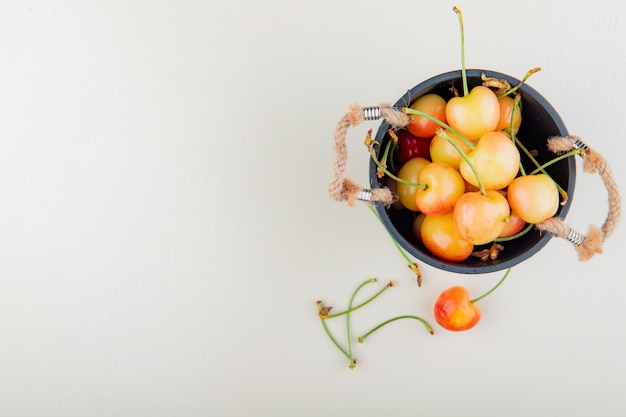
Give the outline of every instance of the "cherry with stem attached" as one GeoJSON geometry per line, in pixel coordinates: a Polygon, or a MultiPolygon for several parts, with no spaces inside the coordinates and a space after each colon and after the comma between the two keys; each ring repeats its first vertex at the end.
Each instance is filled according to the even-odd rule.
{"type": "Polygon", "coordinates": [[[509,268],[498,282],[498,283],[485,293],[478,297],[471,299],[466,288],[459,286],[450,287],[439,295],[434,306],[434,313],[437,323],[444,328],[451,331],[462,331],[471,329],[480,321],[481,315],[481,310],[476,304],[494,292],[505,280],[509,275],[511,268],[509,268]]]}
{"type": "Polygon", "coordinates": [[[374,145],[380,145],[380,143],[371,138],[372,131],[370,128],[364,142],[370,154],[372,159],[377,166],[377,174],[378,178],[382,178],[385,175],[394,180],[412,187],[424,189],[427,185],[414,183],[403,179],[395,175],[387,169],[387,159],[388,159],[391,146],[397,142],[397,136],[394,134],[390,135],[392,139],[387,142],[382,158],[379,160],[376,154],[376,150],[374,149],[374,145]]]}

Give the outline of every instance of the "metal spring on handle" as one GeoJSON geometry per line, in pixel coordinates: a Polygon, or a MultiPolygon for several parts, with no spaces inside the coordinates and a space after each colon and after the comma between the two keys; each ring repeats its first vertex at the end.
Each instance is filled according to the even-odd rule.
{"type": "Polygon", "coordinates": [[[372,193],[371,190],[367,189],[362,189],[357,196],[357,199],[361,201],[365,201],[367,202],[371,201],[372,197],[372,193]]]}
{"type": "Polygon", "coordinates": [[[376,120],[380,119],[381,115],[381,111],[380,107],[367,107],[363,109],[364,115],[364,119],[367,120],[376,120]]]}
{"type": "Polygon", "coordinates": [[[586,151],[590,149],[590,147],[581,140],[580,139],[576,139],[574,143],[574,146],[578,148],[586,151]]]}
{"type": "Polygon", "coordinates": [[[581,246],[585,239],[585,236],[575,230],[570,228],[568,235],[566,239],[577,246],[581,246]]]}

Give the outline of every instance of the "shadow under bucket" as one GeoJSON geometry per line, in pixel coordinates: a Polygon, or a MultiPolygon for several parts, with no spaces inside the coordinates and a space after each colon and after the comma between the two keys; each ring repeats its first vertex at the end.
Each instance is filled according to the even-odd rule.
{"type": "MultiPolygon", "coordinates": [[[[496,260],[485,261],[473,256],[461,262],[449,262],[432,255],[415,236],[413,229],[413,221],[417,213],[405,209],[387,208],[377,201],[376,209],[386,229],[408,253],[424,263],[439,269],[457,273],[470,274],[481,274],[502,270],[516,265],[532,256],[545,246],[552,237],[550,233],[542,233],[535,228],[523,236],[503,243],[504,249],[499,254],[496,260]]],[[[517,137],[527,148],[537,152],[536,159],[540,164],[550,161],[556,156],[547,149],[547,140],[554,136],[568,136],[568,131],[557,112],[544,97],[525,83],[520,89],[522,105],[522,122],[517,137]]],[[[429,93],[438,94],[447,101],[453,97],[451,86],[462,92],[462,74],[459,70],[438,75],[419,84],[410,90],[395,103],[394,108],[399,110],[403,107],[407,107],[418,98],[429,93]]],[[[573,155],[546,168],[546,172],[567,192],[568,198],[567,202],[559,208],[556,215],[563,219],[567,214],[572,203],[576,172],[575,161],[573,155]]],[[[466,70],[469,89],[482,84],[481,74],[498,79],[504,79],[512,86],[518,85],[520,80],[498,72],[483,70],[466,70]]],[[[385,120],[379,128],[375,138],[381,145],[377,152],[380,153],[390,139],[388,132],[390,126],[385,120]]],[[[377,167],[374,161],[370,161],[370,185],[372,189],[386,186],[386,177],[379,179],[377,175],[377,167]]],[[[530,172],[537,167],[521,152],[523,166],[530,172]]],[[[490,248],[490,244],[481,247],[476,246],[475,250],[490,248]]]]}

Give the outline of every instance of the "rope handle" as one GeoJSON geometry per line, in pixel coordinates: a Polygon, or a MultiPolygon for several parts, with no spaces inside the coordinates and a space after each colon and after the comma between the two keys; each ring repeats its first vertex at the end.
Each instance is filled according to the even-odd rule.
{"type": "Polygon", "coordinates": [[[554,217],[536,225],[539,230],[551,233],[555,236],[566,239],[572,243],[581,261],[587,261],[596,254],[602,253],[603,243],[608,239],[615,229],[621,215],[621,199],[619,190],[608,163],[601,154],[590,148],[578,136],[554,137],[548,140],[548,149],[554,153],[563,153],[577,148],[583,151],[580,155],[583,159],[583,171],[589,173],[598,173],[608,193],[608,202],[609,208],[605,221],[600,229],[593,225],[590,226],[587,235],[583,235],[566,224],[562,218],[554,217]]]}
{"type": "Polygon", "coordinates": [[[336,156],[330,183],[328,191],[332,199],[339,202],[347,201],[349,206],[353,207],[357,200],[365,201],[371,203],[379,201],[388,206],[393,203],[394,197],[388,188],[367,189],[360,186],[346,176],[345,171],[347,164],[348,155],[346,141],[347,132],[350,127],[359,125],[363,120],[377,120],[383,117],[394,129],[405,127],[409,122],[409,116],[387,104],[383,103],[379,106],[373,107],[364,107],[354,104],[350,105],[350,111],[343,116],[338,123],[333,137],[334,151],[336,156]]]}

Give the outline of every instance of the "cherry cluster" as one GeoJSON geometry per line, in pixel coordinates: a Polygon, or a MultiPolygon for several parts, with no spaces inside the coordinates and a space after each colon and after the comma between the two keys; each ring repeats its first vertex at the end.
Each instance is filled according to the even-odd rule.
{"type": "MultiPolygon", "coordinates": [[[[525,234],[535,225],[553,217],[567,200],[567,193],[546,171],[547,167],[571,155],[560,155],[541,165],[531,151],[516,137],[522,123],[522,97],[518,90],[530,76],[541,69],[537,68],[530,70],[518,85],[512,86],[505,80],[481,75],[482,83],[469,90],[463,54],[462,87],[461,93],[453,86],[453,97],[446,100],[441,95],[431,92],[416,98],[401,110],[409,116],[409,124],[401,130],[387,132],[390,138],[379,161],[375,141],[366,141],[378,169],[379,178],[386,177],[386,184],[394,190],[399,199],[394,208],[415,212],[412,226],[415,237],[430,253],[445,261],[460,262],[475,254],[485,260],[496,258],[502,246],[499,241],[512,240],[525,234]],[[528,170],[522,163],[522,154],[533,164],[528,170]],[[476,246],[489,245],[490,249],[475,251],[476,246]]],[[[460,11],[455,8],[461,23],[460,11]]]]}
{"type": "Polygon", "coordinates": [[[474,252],[474,247],[513,237],[528,230],[528,225],[539,223],[551,217],[557,212],[563,191],[544,169],[559,157],[527,173],[521,162],[520,148],[532,158],[532,154],[517,139],[516,134],[522,120],[520,107],[521,97],[510,87],[500,94],[485,85],[478,85],[464,96],[456,96],[446,102],[441,96],[431,93],[418,98],[404,112],[410,115],[410,124],[404,129],[389,134],[394,140],[388,143],[399,164],[394,174],[383,168],[380,174],[388,173],[391,179],[388,183],[393,186],[398,197],[396,208],[407,209],[416,213],[413,227],[416,237],[432,254],[446,261],[461,262],[474,252]]]}

